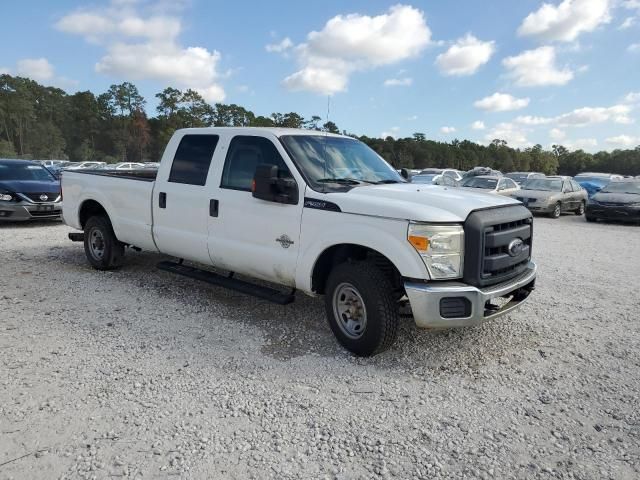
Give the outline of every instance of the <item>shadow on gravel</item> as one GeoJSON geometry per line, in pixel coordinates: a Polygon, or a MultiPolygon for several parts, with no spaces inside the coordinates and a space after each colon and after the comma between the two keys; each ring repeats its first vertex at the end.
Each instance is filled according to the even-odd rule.
{"type": "MultiPolygon", "coordinates": [[[[517,313],[477,327],[463,329],[434,331],[417,329],[411,318],[402,318],[398,338],[392,349],[372,358],[355,358],[338,345],[326,321],[322,297],[313,298],[298,292],[295,303],[285,306],[277,305],[249,296],[157,270],[154,265],[167,257],[151,253],[127,251],[126,263],[120,270],[112,272],[99,272],[91,269],[86,262],[81,243],[62,247],[51,247],[46,260],[60,262],[67,271],[77,271],[78,275],[91,275],[99,286],[102,277],[115,278],[133,293],[141,289],[152,296],[187,306],[215,316],[232,325],[236,323],[257,328],[262,332],[264,340],[260,353],[278,360],[285,361],[308,355],[331,358],[364,366],[370,365],[380,369],[413,372],[445,373],[453,371],[474,371],[489,363],[493,363],[512,353],[532,347],[539,336],[537,329],[526,317],[532,313],[525,306],[517,313]]],[[[204,328],[210,329],[212,325],[203,323],[204,328]]]]}
{"type": "Polygon", "coordinates": [[[0,221],[0,230],[23,229],[28,228],[28,229],[44,227],[51,226],[58,226],[62,225],[62,221],[58,219],[49,219],[47,220],[33,220],[17,222],[15,221],[0,221]]]}

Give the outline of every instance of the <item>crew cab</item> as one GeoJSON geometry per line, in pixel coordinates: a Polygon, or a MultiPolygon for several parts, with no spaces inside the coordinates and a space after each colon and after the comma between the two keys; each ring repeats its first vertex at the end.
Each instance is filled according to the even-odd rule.
{"type": "Polygon", "coordinates": [[[84,233],[69,233],[71,240],[83,241],[87,259],[97,270],[121,267],[127,246],[174,256],[178,261],[159,261],[160,269],[226,287],[284,304],[294,300],[296,290],[312,296],[323,295],[328,323],[340,343],[355,355],[370,356],[389,348],[397,337],[401,308],[409,308],[418,327],[443,328],[475,325],[511,311],[528,297],[535,285],[536,266],[531,260],[533,222],[531,213],[515,199],[455,188],[408,183],[388,164],[364,143],[349,137],[305,130],[262,128],[203,128],[176,130],[165,150],[158,170],[119,171],[83,170],[66,172],[62,181],[64,222],[84,233]]]}

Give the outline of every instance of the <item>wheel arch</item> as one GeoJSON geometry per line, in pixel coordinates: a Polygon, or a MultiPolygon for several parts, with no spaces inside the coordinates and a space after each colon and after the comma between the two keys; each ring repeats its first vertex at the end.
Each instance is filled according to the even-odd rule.
{"type": "Polygon", "coordinates": [[[106,210],[101,203],[92,199],[88,199],[83,201],[79,209],[78,218],[80,225],[83,230],[87,221],[90,217],[98,215],[102,215],[110,219],[108,214],[106,210]]]}
{"type": "Polygon", "coordinates": [[[311,276],[311,289],[313,293],[320,294],[324,294],[328,277],[333,267],[344,262],[355,261],[363,261],[368,260],[375,264],[390,280],[394,288],[400,290],[403,288],[402,277],[399,270],[396,266],[387,256],[373,248],[363,245],[352,243],[339,243],[326,248],[320,254],[317,258],[313,266],[311,276]]]}

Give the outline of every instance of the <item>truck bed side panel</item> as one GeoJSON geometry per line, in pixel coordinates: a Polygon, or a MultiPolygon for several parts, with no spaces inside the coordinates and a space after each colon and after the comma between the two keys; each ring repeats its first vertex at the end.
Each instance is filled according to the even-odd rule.
{"type": "Polygon", "coordinates": [[[65,171],[62,176],[63,200],[63,216],[66,223],[75,228],[82,229],[79,216],[83,203],[89,200],[93,200],[99,203],[106,211],[109,216],[116,236],[120,241],[148,250],[157,251],[152,235],[152,221],[151,202],[154,182],[147,179],[124,178],[120,176],[93,174],[89,172],[79,172],[65,171]]]}

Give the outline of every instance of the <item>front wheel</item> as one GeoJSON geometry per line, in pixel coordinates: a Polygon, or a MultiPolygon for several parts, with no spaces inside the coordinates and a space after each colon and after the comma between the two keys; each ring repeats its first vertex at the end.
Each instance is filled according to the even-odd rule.
{"type": "Polygon", "coordinates": [[[559,201],[554,207],[550,215],[552,219],[553,218],[556,219],[560,217],[561,215],[561,205],[559,201]]]}
{"type": "Polygon", "coordinates": [[[581,202],[578,208],[575,212],[576,216],[580,216],[584,215],[585,211],[585,202],[581,202]]]}
{"type": "Polygon", "coordinates": [[[123,264],[124,250],[125,245],[116,238],[111,223],[107,217],[103,216],[93,216],[88,219],[84,228],[84,247],[86,256],[90,263],[95,269],[102,270],[111,270],[119,267],[123,264]]]}
{"type": "Polygon", "coordinates": [[[391,282],[375,264],[365,261],[363,262],[348,262],[337,265],[329,275],[325,296],[325,306],[328,322],[339,343],[348,350],[358,356],[372,356],[389,348],[394,342],[397,336],[399,317],[398,307],[394,299],[391,282]]]}

